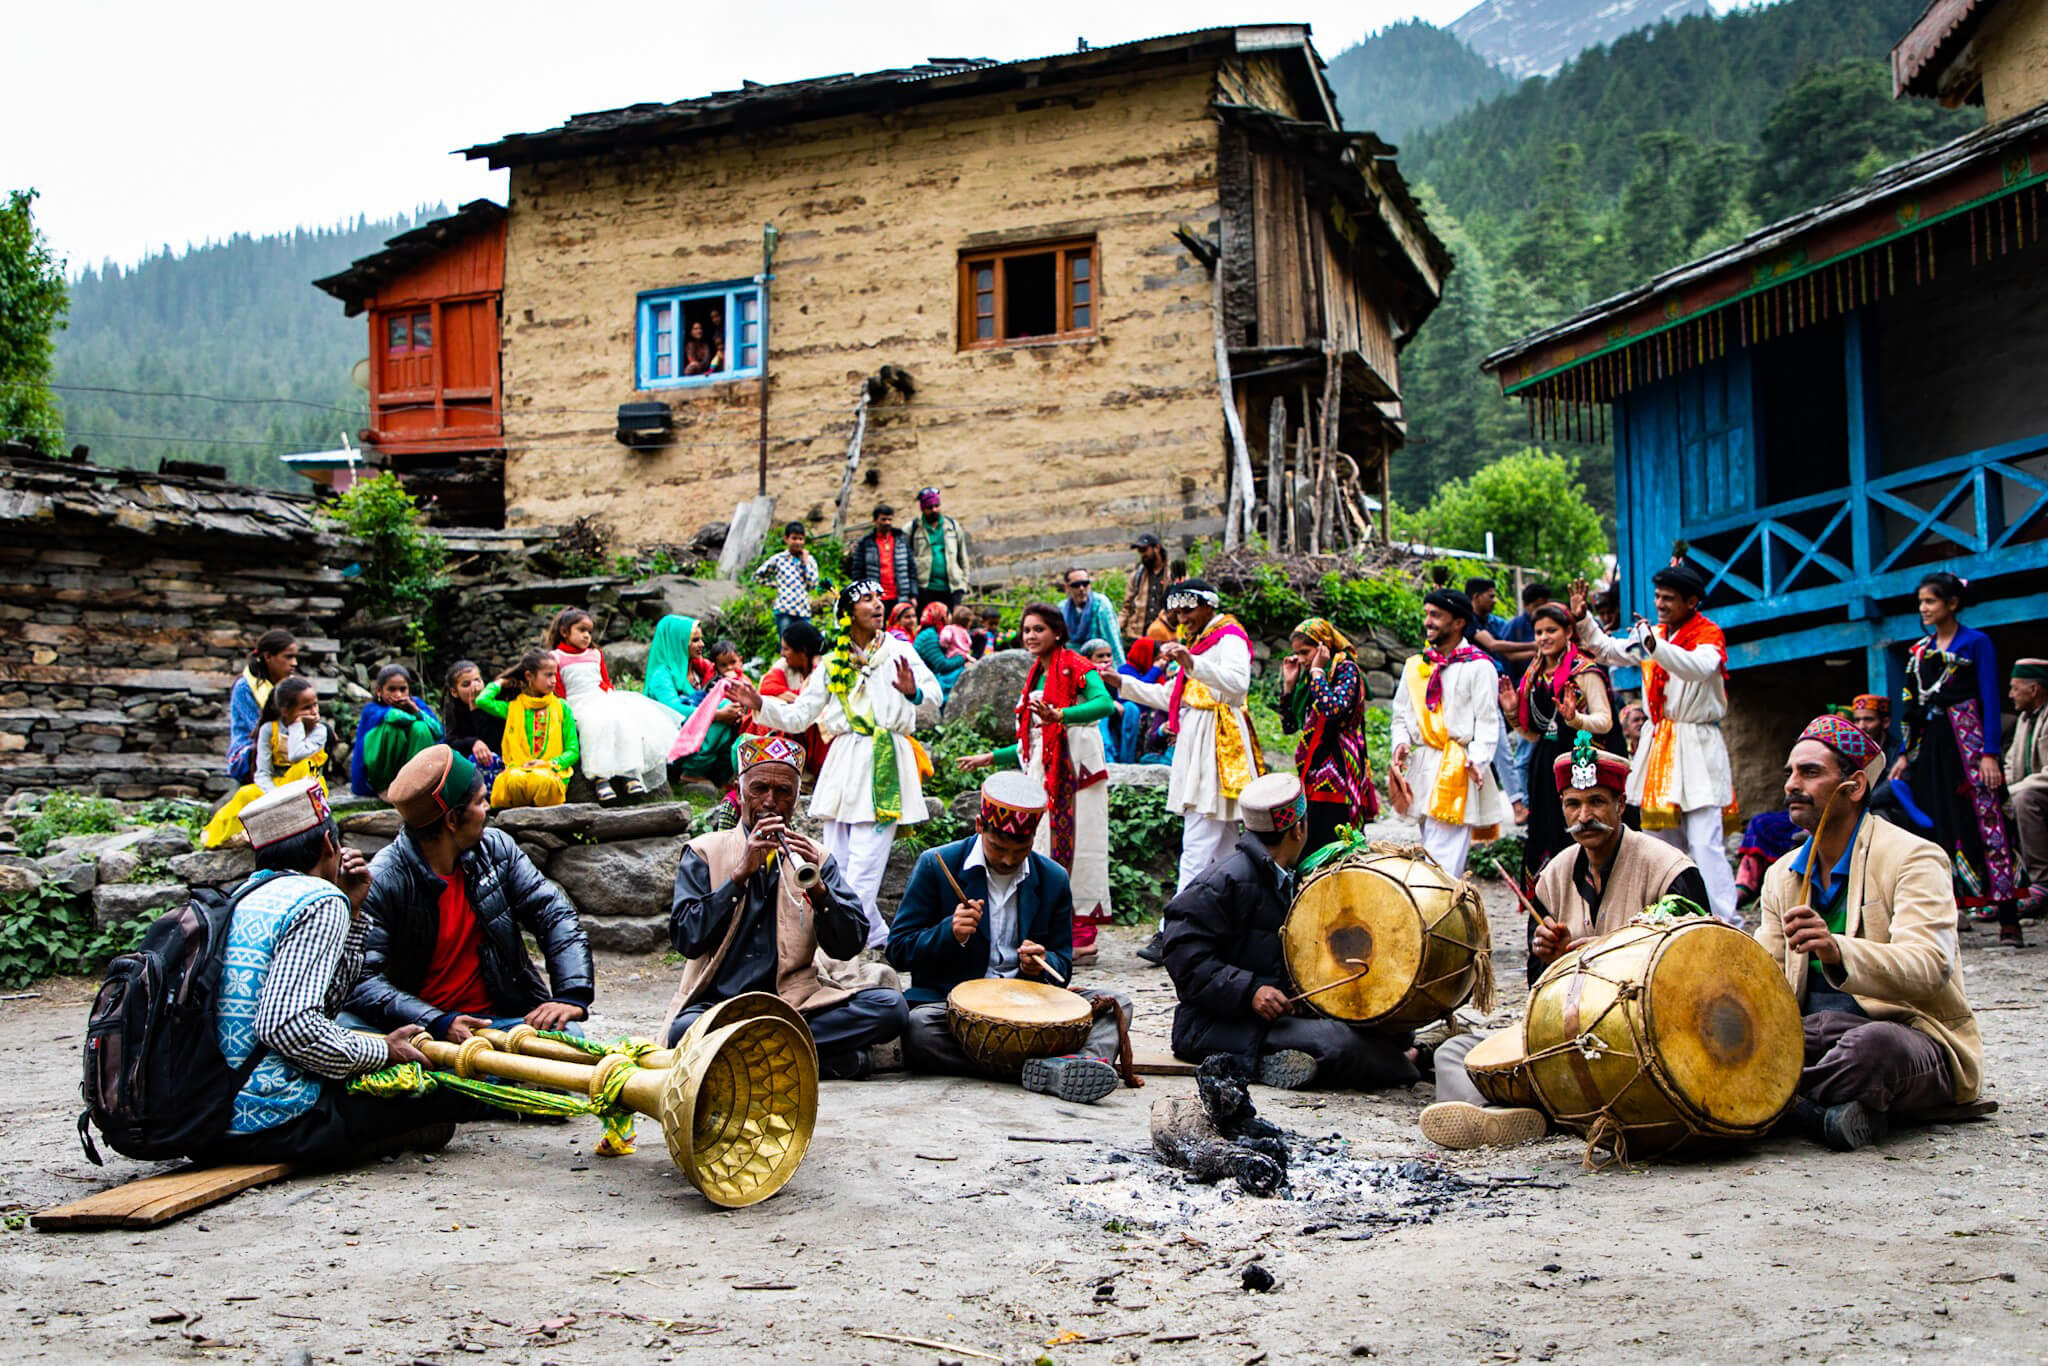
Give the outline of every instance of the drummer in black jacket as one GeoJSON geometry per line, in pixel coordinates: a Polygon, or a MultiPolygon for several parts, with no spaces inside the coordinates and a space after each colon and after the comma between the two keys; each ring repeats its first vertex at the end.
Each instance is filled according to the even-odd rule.
{"type": "Polygon", "coordinates": [[[1306,804],[1300,781],[1290,774],[1270,774],[1252,781],[1237,798],[1245,830],[1232,851],[1179,892],[1165,907],[1163,929],[1164,962],[1180,997],[1171,1034],[1174,1055],[1197,1064],[1219,1053],[1251,1059],[1262,1084],[1293,1089],[1314,1083],[1370,1089],[1409,1084],[1420,1079],[1408,1039],[1312,1014],[1304,1005],[1288,1006],[1289,989],[1280,936],[1294,889],[1293,869],[1307,846],[1306,804]]]}
{"type": "Polygon", "coordinates": [[[367,922],[363,975],[347,1000],[347,1014],[381,1031],[416,1023],[443,1040],[462,1043],[476,1027],[524,1022],[543,1030],[574,1029],[594,998],[594,973],[589,945],[574,907],[503,831],[485,828],[489,796],[474,763],[444,744],[425,749],[403,767],[386,793],[407,827],[370,865],[371,885],[362,909],[367,922]],[[548,979],[544,981],[523,947],[521,931],[532,933],[546,958],[548,979]]]}

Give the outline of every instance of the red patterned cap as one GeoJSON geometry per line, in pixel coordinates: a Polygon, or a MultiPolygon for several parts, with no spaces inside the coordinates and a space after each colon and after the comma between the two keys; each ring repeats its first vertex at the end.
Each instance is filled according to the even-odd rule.
{"type": "Polygon", "coordinates": [[[1018,837],[1034,836],[1048,804],[1047,794],[1039,783],[1014,770],[1007,770],[990,776],[981,787],[980,823],[983,831],[1018,837]]]}
{"type": "Polygon", "coordinates": [[[737,744],[737,767],[743,773],[757,765],[767,763],[780,763],[791,767],[801,776],[805,767],[806,753],[801,741],[782,734],[749,734],[741,736],[737,744]]]}

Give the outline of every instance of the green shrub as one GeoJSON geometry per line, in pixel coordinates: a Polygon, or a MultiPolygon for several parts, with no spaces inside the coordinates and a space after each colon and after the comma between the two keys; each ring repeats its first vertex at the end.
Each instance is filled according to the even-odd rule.
{"type": "Polygon", "coordinates": [[[76,898],[45,884],[27,892],[0,896],[0,988],[14,989],[51,974],[98,974],[112,957],[134,948],[153,918],[147,916],[102,930],[95,925],[89,900],[76,898]]]}
{"type": "Polygon", "coordinates": [[[426,527],[424,514],[396,477],[387,473],[359,481],[319,512],[348,535],[366,543],[366,552],[359,568],[360,605],[373,616],[408,614],[408,646],[415,654],[426,655],[434,637],[438,595],[447,587],[445,542],[426,527]]]}
{"type": "Polygon", "coordinates": [[[1468,858],[1468,876],[1475,878],[1507,878],[1519,876],[1523,860],[1525,841],[1521,835],[1505,835],[1488,843],[1474,845],[1468,858]]]}
{"type": "Polygon", "coordinates": [[[40,858],[57,838],[68,835],[113,833],[119,828],[122,817],[121,805],[111,799],[70,792],[56,792],[47,797],[19,830],[19,844],[27,857],[40,858]]]}
{"type": "Polygon", "coordinates": [[[1117,924],[1140,924],[1154,920],[1175,889],[1183,823],[1180,814],[1168,808],[1164,787],[1119,786],[1110,788],[1110,885],[1117,924]]]}

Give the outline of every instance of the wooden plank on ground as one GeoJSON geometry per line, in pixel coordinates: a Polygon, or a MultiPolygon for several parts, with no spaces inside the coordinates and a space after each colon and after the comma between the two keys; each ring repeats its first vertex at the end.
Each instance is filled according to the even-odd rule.
{"type": "Polygon", "coordinates": [[[77,1230],[107,1228],[147,1228],[219,1202],[244,1190],[281,1179],[295,1170],[290,1164],[276,1163],[204,1167],[192,1166],[132,1182],[32,1215],[34,1227],[47,1230],[77,1230]]]}
{"type": "Polygon", "coordinates": [[[1168,1046],[1156,1041],[1134,1036],[1131,1042],[1133,1071],[1141,1075],[1170,1076],[1193,1076],[1197,1065],[1174,1058],[1168,1046]]]}

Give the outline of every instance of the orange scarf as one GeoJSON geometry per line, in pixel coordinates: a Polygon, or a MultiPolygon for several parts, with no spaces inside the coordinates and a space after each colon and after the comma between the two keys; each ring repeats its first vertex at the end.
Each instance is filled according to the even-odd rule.
{"type": "MultiPolygon", "coordinates": [[[[1720,649],[1722,656],[1721,674],[1725,680],[1727,652],[1724,634],[1720,628],[1697,611],[1675,631],[1663,637],[1665,644],[1689,651],[1701,645],[1712,645],[1720,649]]],[[[1653,653],[1643,664],[1644,696],[1650,722],[1655,725],[1664,719],[1665,694],[1668,672],[1657,664],[1653,653]]]]}

